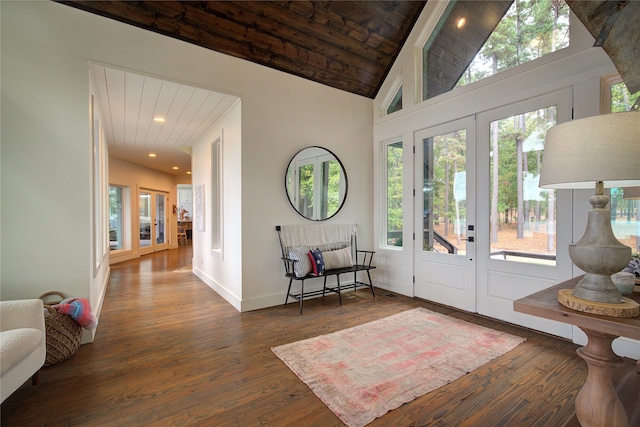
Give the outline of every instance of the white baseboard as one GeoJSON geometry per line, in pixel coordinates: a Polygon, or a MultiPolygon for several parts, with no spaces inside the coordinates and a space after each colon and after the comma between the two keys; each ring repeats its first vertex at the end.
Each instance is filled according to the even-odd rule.
{"type": "Polygon", "coordinates": [[[194,266],[193,272],[196,276],[211,288],[228,302],[235,308],[239,311],[241,311],[242,305],[242,300],[235,295],[201,270],[194,266]]]}

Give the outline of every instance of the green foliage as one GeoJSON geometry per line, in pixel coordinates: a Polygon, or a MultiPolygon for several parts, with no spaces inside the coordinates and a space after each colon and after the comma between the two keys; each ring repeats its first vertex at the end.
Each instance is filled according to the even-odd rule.
{"type": "MultiPolygon", "coordinates": [[[[387,145],[387,232],[401,231],[403,228],[403,154],[402,142],[387,145]]],[[[400,239],[388,240],[388,243],[398,246],[402,246],[402,240],[400,236],[400,239]]]]}
{"type": "Polygon", "coordinates": [[[337,211],[340,206],[340,187],[341,167],[338,161],[332,159],[329,163],[329,167],[327,195],[327,204],[328,216],[332,215],[337,211]]]}
{"type": "MultiPolygon", "coordinates": [[[[518,209],[518,194],[517,189],[518,181],[523,179],[517,175],[517,140],[524,140],[532,135],[537,131],[544,135],[545,131],[555,123],[555,107],[549,107],[524,114],[503,119],[498,121],[498,145],[499,155],[491,157],[491,163],[496,156],[499,164],[498,201],[498,211],[503,212],[508,209],[518,209]]],[[[532,151],[526,153],[526,165],[523,165],[523,169],[535,175],[540,173],[541,160],[542,156],[540,152],[532,151]]],[[[493,190],[493,181],[490,186],[493,190]]],[[[543,207],[547,207],[545,202],[543,207]]]]}
{"type": "Polygon", "coordinates": [[[309,165],[305,165],[299,168],[300,204],[301,204],[300,209],[304,212],[312,216],[313,210],[314,182],[314,166],[310,163],[309,165]]]}
{"type": "Polygon", "coordinates": [[[516,0],[487,40],[468,68],[457,83],[456,87],[462,86],[543,56],[569,45],[569,9],[564,0],[516,0]]]}
{"type": "Polygon", "coordinates": [[[630,111],[632,106],[637,100],[640,96],[640,91],[633,94],[630,93],[624,83],[620,83],[611,85],[611,112],[623,112],[630,111]]]}

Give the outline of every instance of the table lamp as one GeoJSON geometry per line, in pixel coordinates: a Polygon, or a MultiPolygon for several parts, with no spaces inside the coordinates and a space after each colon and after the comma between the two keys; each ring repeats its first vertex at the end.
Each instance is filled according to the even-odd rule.
{"type": "Polygon", "coordinates": [[[640,185],[640,113],[636,111],[601,115],[572,121],[555,126],[547,132],[543,155],[539,187],[553,189],[584,189],[595,188],[595,195],[589,199],[593,209],[589,211],[587,225],[583,238],[569,246],[569,255],[574,264],[586,272],[575,288],[572,293],[574,297],[606,304],[619,304],[623,302],[622,296],[611,280],[611,275],[620,271],[627,266],[631,258],[631,249],[618,241],[612,231],[608,196],[604,195],[604,188],[635,186],[640,185]]]}

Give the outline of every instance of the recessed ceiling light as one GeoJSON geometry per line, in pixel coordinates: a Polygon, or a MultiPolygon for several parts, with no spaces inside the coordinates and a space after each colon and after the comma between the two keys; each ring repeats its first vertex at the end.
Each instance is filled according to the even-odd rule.
{"type": "Polygon", "coordinates": [[[156,122],[160,123],[164,123],[166,121],[165,118],[159,117],[155,117],[152,119],[156,122]]]}
{"type": "Polygon", "coordinates": [[[149,153],[148,156],[154,158],[152,157],[156,157],[156,154],[154,153],[149,153]]]}
{"type": "Polygon", "coordinates": [[[171,168],[174,170],[178,170],[180,168],[176,166],[175,166],[171,168]]]}
{"type": "Polygon", "coordinates": [[[466,23],[466,19],[463,17],[457,21],[457,28],[462,28],[466,23]]]}
{"type": "Polygon", "coordinates": [[[187,171],[186,174],[190,175],[191,173],[191,171],[187,171]]]}

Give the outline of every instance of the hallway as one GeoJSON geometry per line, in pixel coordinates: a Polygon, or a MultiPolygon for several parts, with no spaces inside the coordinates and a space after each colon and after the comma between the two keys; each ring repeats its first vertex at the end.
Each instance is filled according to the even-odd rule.
{"type": "Polygon", "coordinates": [[[527,341],[510,352],[452,383],[404,405],[373,422],[370,426],[506,426],[561,426],[572,416],[575,396],[586,376],[586,368],[571,343],[467,313],[378,290],[374,299],[366,289],[343,293],[343,306],[338,305],[337,295],[306,301],[304,315],[299,316],[296,303],[241,314],[190,272],[174,272],[191,262],[192,246],[185,246],[114,265],[95,341],[82,347],[70,360],[42,369],[40,385],[34,387],[28,382],[2,404],[1,426],[158,426],[181,425],[226,426],[342,426],[341,422],[271,351],[271,347],[347,328],[419,306],[525,337],[527,341]]]}

